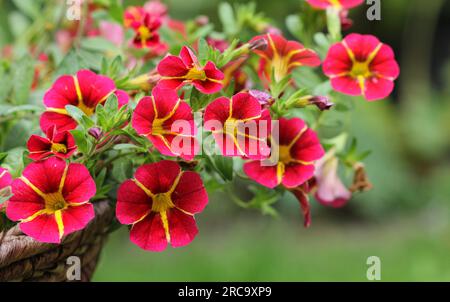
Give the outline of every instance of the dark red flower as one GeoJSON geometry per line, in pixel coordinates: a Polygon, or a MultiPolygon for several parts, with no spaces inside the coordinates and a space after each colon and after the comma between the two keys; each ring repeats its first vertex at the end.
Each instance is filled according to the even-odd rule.
{"type": "Polygon", "coordinates": [[[52,243],[60,243],[63,236],[84,228],[95,216],[93,206],[89,201],[96,193],[95,183],[86,167],[80,164],[69,164],[59,158],[53,157],[46,160],[32,163],[25,168],[21,177],[15,180],[12,185],[13,194],[8,203],[6,213],[9,219],[19,222],[19,227],[24,233],[38,241],[52,243]]]}
{"type": "Polygon", "coordinates": [[[204,116],[205,126],[205,130],[213,132],[215,140],[224,156],[242,156],[254,159],[260,159],[268,156],[270,152],[267,142],[267,138],[270,133],[270,115],[268,110],[262,110],[261,105],[258,100],[248,93],[238,93],[231,98],[221,97],[215,100],[206,107],[204,116]]]}
{"type": "Polygon", "coordinates": [[[29,157],[35,161],[44,159],[51,156],[55,156],[63,159],[70,158],[77,148],[75,141],[71,133],[67,131],[57,132],[56,126],[52,127],[49,127],[46,132],[46,137],[42,137],[37,135],[32,135],[27,143],[27,147],[29,151],[29,157]]]}
{"type": "Polygon", "coordinates": [[[394,80],[398,77],[400,72],[399,67],[395,59],[393,50],[387,45],[381,42],[374,36],[370,35],[350,34],[341,42],[334,44],[329,50],[326,58],[323,64],[323,70],[326,75],[330,77],[333,89],[339,92],[349,95],[363,95],[368,101],[372,101],[382,99],[388,96],[392,91],[394,87],[394,80]]]}
{"type": "Polygon", "coordinates": [[[319,159],[324,155],[324,151],[315,132],[307,127],[304,121],[299,118],[288,119],[282,118],[279,121],[279,142],[277,146],[273,137],[271,138],[272,152],[278,152],[278,161],[275,165],[269,166],[263,166],[260,161],[251,161],[244,164],[243,168],[245,173],[253,180],[269,188],[273,188],[280,184],[288,188],[295,188],[301,185],[311,178],[314,174],[314,162],[319,159]]]}
{"type": "Polygon", "coordinates": [[[60,132],[68,130],[74,130],[77,126],[77,122],[70,116],[65,108],[69,104],[77,107],[81,110],[88,116],[94,115],[97,104],[103,104],[111,94],[116,94],[120,106],[124,105],[128,103],[129,97],[124,91],[116,89],[115,85],[113,80],[103,75],[98,75],[91,71],[87,70],[79,70],[75,76],[69,75],[64,75],[58,78],[53,85],[44,96],[44,103],[46,110],[42,115],[40,121],[41,128],[44,132],[50,127],[56,126],[57,130],[60,132]]]}
{"type": "Polygon", "coordinates": [[[266,39],[268,43],[268,47],[264,50],[258,49],[252,50],[261,57],[259,72],[262,77],[264,75],[267,80],[271,79],[272,72],[274,75],[274,79],[277,83],[287,75],[295,68],[301,66],[319,66],[321,62],[319,56],[312,50],[306,48],[300,43],[296,41],[289,41],[279,35],[268,34],[254,37],[250,42],[258,40],[262,38],[266,39]]]}
{"type": "Polygon", "coordinates": [[[186,84],[191,84],[202,93],[209,94],[215,93],[222,89],[223,85],[224,74],[217,68],[213,62],[208,61],[204,67],[200,66],[197,58],[193,52],[187,47],[183,47],[179,56],[169,55],[164,58],[157,66],[158,71],[161,76],[161,79],[158,85],[163,88],[177,89],[186,84]]]}
{"type": "Polygon", "coordinates": [[[163,251],[169,242],[173,247],[179,247],[187,245],[194,239],[198,232],[193,214],[201,213],[209,200],[201,178],[197,173],[188,171],[181,171],[180,166],[175,162],[166,160],[155,163],[143,165],[136,170],[134,179],[125,181],[118,189],[116,214],[119,221],[123,224],[132,224],[130,240],[143,249],[153,251],[163,251]]]}
{"type": "Polygon", "coordinates": [[[146,136],[163,155],[174,156],[179,156],[187,160],[191,160],[199,150],[198,142],[195,138],[196,132],[196,127],[194,122],[192,110],[186,102],[180,99],[174,90],[166,89],[155,87],[152,91],[152,96],[142,98],[139,102],[132,116],[132,127],[141,135],[146,136]]]}

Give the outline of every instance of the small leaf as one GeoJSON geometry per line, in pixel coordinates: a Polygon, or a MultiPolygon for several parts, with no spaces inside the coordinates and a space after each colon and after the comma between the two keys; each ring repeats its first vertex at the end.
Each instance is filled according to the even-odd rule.
{"type": "Polygon", "coordinates": [[[228,35],[233,35],[237,33],[237,24],[235,16],[233,10],[232,6],[228,3],[227,2],[223,2],[219,4],[219,17],[223,27],[223,31],[228,35]]]}

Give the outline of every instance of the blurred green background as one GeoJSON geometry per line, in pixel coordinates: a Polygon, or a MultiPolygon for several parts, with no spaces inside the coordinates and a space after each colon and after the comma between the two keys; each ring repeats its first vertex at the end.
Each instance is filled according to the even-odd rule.
{"type": "MultiPolygon", "coordinates": [[[[169,249],[162,253],[150,253],[140,250],[129,242],[127,230],[123,228],[112,235],[104,251],[94,281],[218,281],[366,281],[367,259],[370,255],[381,257],[382,281],[450,281],[450,224],[450,35],[450,2],[441,0],[396,0],[382,2],[382,21],[368,21],[366,17],[367,5],[351,11],[351,17],[355,22],[351,32],[372,33],[394,48],[402,73],[396,84],[396,91],[391,99],[373,103],[358,100],[351,117],[352,129],[362,149],[374,150],[366,161],[369,176],[375,187],[372,191],[358,195],[343,209],[327,209],[313,202],[312,216],[313,222],[310,229],[304,229],[298,203],[288,196],[275,205],[280,215],[275,219],[250,210],[244,210],[233,204],[225,194],[216,194],[210,197],[210,203],[205,211],[197,216],[200,234],[190,246],[178,249],[169,249]]],[[[183,20],[202,14],[209,16],[211,21],[219,25],[217,14],[218,0],[167,0],[171,16],[183,20]]],[[[258,10],[275,20],[278,27],[285,29],[284,21],[286,16],[299,10],[301,0],[256,0],[258,10]]],[[[144,1],[128,1],[137,5],[144,1]]]]}

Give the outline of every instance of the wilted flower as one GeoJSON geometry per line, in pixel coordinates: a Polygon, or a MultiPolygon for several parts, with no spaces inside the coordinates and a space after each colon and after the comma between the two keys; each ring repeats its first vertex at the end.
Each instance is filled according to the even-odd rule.
{"type": "Polygon", "coordinates": [[[304,220],[304,227],[308,228],[311,224],[311,212],[309,198],[309,194],[308,196],[310,189],[307,181],[305,183],[298,187],[291,190],[291,191],[297,199],[299,201],[301,209],[303,214],[304,220]]]}
{"type": "Polygon", "coordinates": [[[93,205],[88,201],[96,194],[96,186],[86,167],[80,164],[68,164],[59,158],[53,157],[44,161],[32,163],[25,168],[21,177],[13,181],[12,188],[13,195],[8,203],[6,213],[9,219],[19,222],[19,227],[24,233],[38,241],[52,243],[60,243],[63,236],[84,228],[95,215],[93,205]]]}
{"type": "Polygon", "coordinates": [[[187,245],[194,239],[198,232],[193,214],[201,213],[209,200],[201,178],[197,173],[189,171],[181,171],[180,166],[175,162],[166,160],[155,163],[143,165],[137,169],[133,179],[125,181],[118,189],[116,214],[119,221],[123,224],[131,224],[130,240],[143,249],[153,251],[163,251],[169,242],[173,247],[179,247],[187,245]]]}
{"type": "Polygon", "coordinates": [[[29,139],[27,143],[27,147],[29,151],[29,157],[35,161],[44,159],[51,156],[55,156],[64,159],[70,158],[73,155],[77,148],[75,141],[71,133],[67,131],[58,132],[55,126],[48,128],[46,132],[46,137],[42,137],[37,135],[32,135],[29,139]]]}
{"type": "Polygon", "coordinates": [[[343,206],[351,199],[352,195],[351,191],[344,185],[338,175],[338,166],[339,162],[337,157],[335,155],[333,150],[331,150],[319,161],[316,163],[315,180],[315,198],[323,205],[337,208],[343,206]]]}
{"type": "Polygon", "coordinates": [[[217,68],[213,62],[209,61],[202,67],[192,50],[185,46],[184,46],[180,52],[179,56],[169,55],[162,60],[157,67],[158,71],[161,76],[161,79],[158,85],[163,88],[177,89],[186,84],[191,84],[202,93],[209,94],[215,93],[222,89],[224,76],[222,72],[217,68]]]}
{"type": "Polygon", "coordinates": [[[339,92],[350,95],[363,95],[368,101],[372,101],[385,98],[391,93],[394,87],[394,81],[399,75],[400,71],[392,50],[388,45],[382,43],[374,36],[370,35],[350,34],[343,41],[333,45],[329,50],[326,58],[323,64],[323,70],[326,75],[330,77],[333,89],[339,92]]]}
{"type": "Polygon", "coordinates": [[[352,185],[349,189],[353,192],[361,192],[370,190],[374,187],[373,186],[369,180],[364,166],[362,163],[359,162],[354,165],[354,177],[352,185]]]}

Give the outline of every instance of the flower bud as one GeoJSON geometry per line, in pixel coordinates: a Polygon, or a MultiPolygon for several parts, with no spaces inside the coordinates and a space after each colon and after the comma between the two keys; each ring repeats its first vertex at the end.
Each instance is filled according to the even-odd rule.
{"type": "Polygon", "coordinates": [[[268,93],[263,91],[257,90],[251,89],[253,90],[249,90],[249,94],[258,100],[258,101],[261,105],[262,106],[270,106],[273,102],[274,100],[272,96],[268,93]]]}
{"type": "Polygon", "coordinates": [[[90,135],[97,140],[98,140],[102,137],[103,133],[101,129],[96,127],[95,127],[88,129],[88,134],[90,135]]]}
{"type": "Polygon", "coordinates": [[[333,105],[334,107],[334,103],[330,102],[328,97],[324,96],[312,96],[308,95],[300,98],[299,98],[295,104],[295,107],[302,108],[303,108],[310,105],[314,105],[319,109],[322,111],[327,110],[329,110],[333,105]]]}

